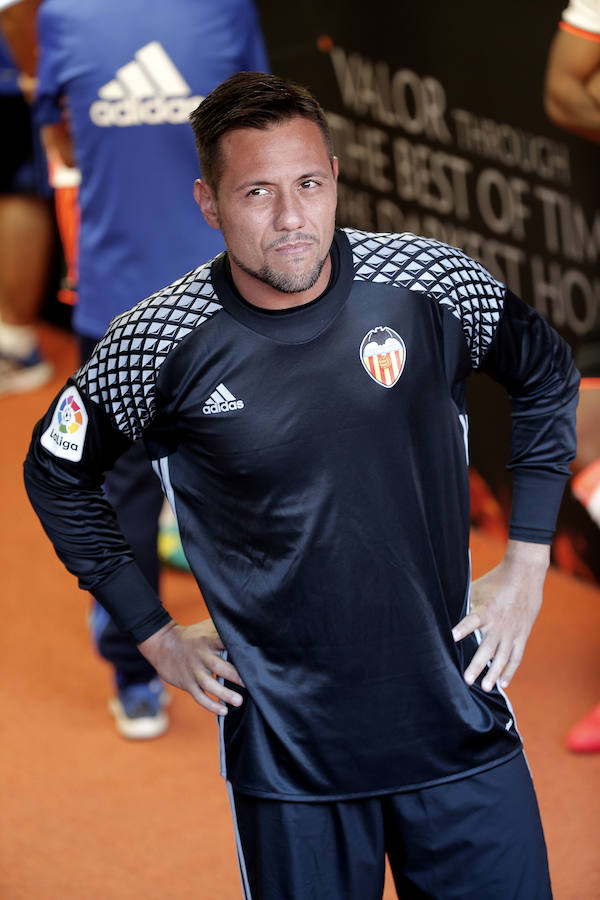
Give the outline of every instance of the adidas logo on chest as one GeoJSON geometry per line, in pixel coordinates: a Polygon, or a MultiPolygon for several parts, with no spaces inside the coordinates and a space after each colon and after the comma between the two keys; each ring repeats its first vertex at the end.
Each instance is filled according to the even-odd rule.
{"type": "Polygon", "coordinates": [[[162,46],[158,41],[152,41],[138,50],[133,60],[118,69],[113,79],[99,89],[99,99],[92,104],[89,111],[91,121],[98,127],[173,124],[186,123],[189,115],[203,99],[202,95],[192,95],[191,89],[162,46]]]}
{"type": "Polygon", "coordinates": [[[244,408],[244,401],[235,398],[231,392],[221,383],[215,389],[205,403],[202,410],[205,415],[211,415],[219,413],[233,412],[244,408]]]}

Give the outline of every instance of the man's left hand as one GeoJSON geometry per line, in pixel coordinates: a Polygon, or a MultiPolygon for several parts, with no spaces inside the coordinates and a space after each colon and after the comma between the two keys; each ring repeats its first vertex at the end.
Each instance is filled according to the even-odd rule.
{"type": "Polygon", "coordinates": [[[490,692],[499,679],[501,688],[507,687],[520,664],[528,637],[541,606],[543,585],[549,563],[550,549],[547,545],[509,540],[505,556],[499,565],[472,583],[471,592],[470,613],[455,626],[452,633],[456,643],[477,630],[481,633],[482,639],[479,647],[464,674],[465,682],[472,684],[489,663],[488,671],[482,681],[482,689],[490,692]]]}

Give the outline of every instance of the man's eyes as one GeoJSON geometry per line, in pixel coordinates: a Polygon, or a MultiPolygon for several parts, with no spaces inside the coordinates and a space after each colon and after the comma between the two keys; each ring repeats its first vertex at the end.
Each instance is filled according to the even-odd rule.
{"type": "MultiPolygon", "coordinates": [[[[269,189],[264,187],[257,187],[248,191],[246,196],[251,197],[263,197],[269,195],[269,189]]],[[[299,184],[299,188],[303,190],[310,190],[317,187],[322,183],[315,179],[307,179],[299,184]]]]}

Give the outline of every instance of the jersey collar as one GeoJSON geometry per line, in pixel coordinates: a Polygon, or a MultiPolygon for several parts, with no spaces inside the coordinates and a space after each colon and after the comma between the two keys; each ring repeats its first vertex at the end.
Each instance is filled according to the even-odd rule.
{"type": "Polygon", "coordinates": [[[219,302],[230,315],[246,327],[265,336],[284,343],[301,343],[317,337],[334,319],[349,295],[353,277],[352,253],[348,239],[343,231],[336,229],[330,251],[331,261],[331,274],[328,286],[320,296],[306,304],[282,310],[266,310],[251,304],[242,297],[235,286],[231,274],[227,253],[220,254],[212,264],[211,277],[219,302]]]}

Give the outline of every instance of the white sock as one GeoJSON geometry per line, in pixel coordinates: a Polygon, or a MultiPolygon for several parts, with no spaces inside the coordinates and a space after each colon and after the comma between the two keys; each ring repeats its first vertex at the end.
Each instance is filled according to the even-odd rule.
{"type": "Polygon", "coordinates": [[[0,351],[8,355],[23,358],[27,357],[37,348],[37,333],[34,326],[26,325],[22,326],[18,325],[10,325],[0,321],[0,351]]]}

